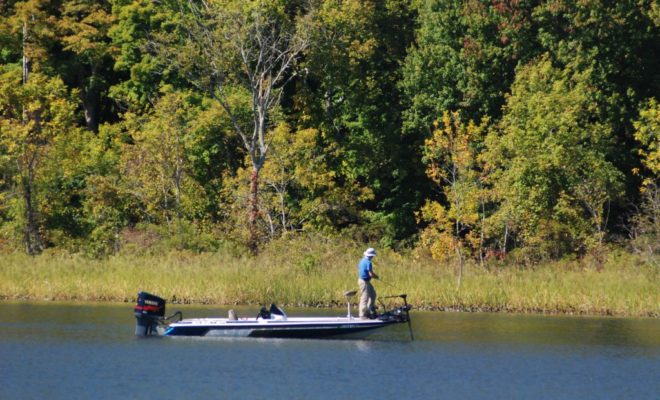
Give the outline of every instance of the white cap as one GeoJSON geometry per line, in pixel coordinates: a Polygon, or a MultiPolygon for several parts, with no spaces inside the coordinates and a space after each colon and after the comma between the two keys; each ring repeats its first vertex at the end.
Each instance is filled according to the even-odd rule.
{"type": "Polygon", "coordinates": [[[376,252],[374,248],[369,248],[364,252],[364,256],[369,257],[374,257],[376,254],[376,252]]]}

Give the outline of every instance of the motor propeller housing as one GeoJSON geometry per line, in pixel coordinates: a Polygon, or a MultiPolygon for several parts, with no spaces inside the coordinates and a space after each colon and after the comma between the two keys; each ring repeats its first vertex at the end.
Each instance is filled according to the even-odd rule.
{"type": "Polygon", "coordinates": [[[134,314],[137,320],[135,334],[137,336],[143,336],[158,335],[158,327],[162,325],[164,321],[165,309],[165,300],[159,297],[146,292],[138,292],[137,303],[134,309],[134,314]]]}

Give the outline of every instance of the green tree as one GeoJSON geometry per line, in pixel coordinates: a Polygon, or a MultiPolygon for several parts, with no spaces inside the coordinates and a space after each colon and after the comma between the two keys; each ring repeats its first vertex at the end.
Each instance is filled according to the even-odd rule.
{"type": "Polygon", "coordinates": [[[337,175],[337,182],[344,185],[349,193],[356,184],[372,190],[374,196],[357,205],[359,212],[349,218],[337,219],[339,229],[354,224],[366,225],[365,229],[378,231],[385,245],[409,236],[414,230],[414,210],[420,205],[420,187],[426,183],[419,153],[410,141],[400,135],[401,117],[401,95],[397,84],[401,75],[400,64],[413,37],[414,13],[408,1],[395,0],[379,1],[333,1],[322,1],[314,22],[314,45],[307,50],[305,56],[306,74],[298,79],[292,107],[301,126],[318,129],[322,132],[324,145],[332,144],[337,150],[328,161],[337,175]]]}
{"type": "MultiPolygon", "coordinates": [[[[410,48],[402,67],[403,75],[399,85],[404,95],[402,99],[403,115],[402,130],[410,146],[422,148],[425,139],[433,136],[435,118],[446,110],[458,110],[464,124],[471,120],[476,121],[486,118],[498,121],[501,117],[505,96],[514,80],[516,66],[533,58],[539,51],[535,39],[535,24],[530,14],[538,2],[498,1],[456,1],[420,0],[413,3],[418,15],[418,25],[414,43],[410,48]]],[[[481,204],[481,216],[492,213],[493,204],[484,198],[481,204]]],[[[480,242],[486,242],[488,233],[482,230],[480,234],[480,242]]],[[[424,193],[426,197],[433,197],[433,189],[429,186],[424,193]]]]}
{"type": "Polygon", "coordinates": [[[403,66],[403,78],[400,83],[406,96],[405,103],[407,107],[404,113],[404,131],[429,133],[437,116],[442,114],[444,110],[457,109],[461,98],[460,89],[464,84],[465,69],[460,56],[460,39],[464,34],[465,29],[460,20],[460,1],[433,2],[429,1],[415,3],[419,13],[415,44],[410,50],[403,66]]]}
{"type": "MultiPolygon", "coordinates": [[[[556,64],[561,67],[572,65],[572,69],[591,72],[591,85],[598,91],[597,108],[593,110],[595,118],[611,126],[618,146],[626,151],[615,152],[610,159],[618,169],[626,174],[626,203],[638,197],[638,179],[631,174],[632,169],[640,166],[635,151],[634,128],[632,123],[637,117],[639,103],[660,93],[660,76],[657,71],[660,60],[660,32],[658,24],[653,21],[653,9],[657,10],[657,1],[608,1],[600,0],[578,1],[561,0],[541,2],[532,13],[537,26],[539,46],[549,53],[556,64]]],[[[620,204],[618,208],[625,209],[626,204],[620,204]]]]}
{"type": "Polygon", "coordinates": [[[610,201],[621,194],[622,175],[610,161],[614,152],[612,127],[593,117],[598,107],[598,92],[592,87],[590,71],[580,72],[570,68],[558,69],[546,57],[519,69],[499,127],[489,134],[487,161],[497,169],[491,178],[501,206],[493,218],[506,224],[517,239],[517,247],[524,247],[535,256],[558,256],[562,254],[600,248],[604,237],[610,201]]]}
{"type": "Polygon", "coordinates": [[[143,221],[143,213],[144,207],[132,193],[123,172],[124,166],[123,161],[127,158],[124,154],[126,145],[134,142],[124,121],[113,124],[104,123],[100,125],[98,133],[90,137],[85,147],[85,153],[80,167],[84,172],[84,186],[81,190],[81,199],[82,213],[85,219],[85,241],[82,246],[85,252],[94,256],[102,256],[120,251],[121,243],[121,230],[143,221]]]}
{"type": "MultiPolygon", "coordinates": [[[[49,246],[55,246],[78,252],[85,249],[85,243],[92,228],[85,212],[84,203],[87,192],[87,181],[92,172],[88,158],[90,148],[96,140],[93,133],[76,125],[75,120],[71,120],[70,125],[56,136],[52,140],[42,161],[37,183],[39,188],[38,205],[44,236],[49,246]]],[[[68,100],[73,107],[77,106],[74,92],[68,100]]]]}
{"type": "MultiPolygon", "coordinates": [[[[267,136],[270,128],[277,120],[277,112],[283,92],[282,88],[295,76],[293,66],[309,44],[306,25],[313,10],[302,10],[292,19],[287,12],[285,1],[269,2],[258,0],[243,2],[225,0],[215,2],[188,2],[190,12],[183,14],[182,27],[188,34],[184,47],[171,55],[193,84],[216,100],[229,116],[235,132],[240,138],[251,162],[250,196],[248,216],[250,231],[248,246],[254,253],[257,249],[257,221],[259,214],[259,174],[266,161],[270,140],[267,136]],[[246,111],[237,108],[231,97],[238,91],[244,93],[249,99],[249,118],[241,118],[239,114],[246,111]]],[[[168,53],[167,47],[160,48],[168,53]]]]}
{"type": "Polygon", "coordinates": [[[180,88],[188,88],[188,84],[181,78],[173,64],[153,48],[153,37],[158,36],[170,41],[183,37],[185,33],[178,30],[180,15],[178,3],[169,1],[157,2],[146,0],[113,0],[112,5],[112,16],[114,21],[108,30],[108,35],[111,39],[111,46],[116,49],[114,68],[119,82],[110,87],[109,94],[124,110],[128,109],[135,112],[140,112],[152,106],[158,98],[160,89],[165,84],[180,88]]]}
{"type": "Polygon", "coordinates": [[[484,116],[499,118],[505,97],[514,78],[516,66],[539,54],[534,39],[534,25],[530,14],[536,2],[502,1],[483,2],[479,0],[457,1],[420,0],[414,3],[419,15],[419,27],[417,31],[415,45],[411,48],[403,66],[404,73],[401,86],[405,94],[404,130],[409,134],[427,134],[435,118],[447,109],[460,110],[463,118],[477,120],[484,116]]]}

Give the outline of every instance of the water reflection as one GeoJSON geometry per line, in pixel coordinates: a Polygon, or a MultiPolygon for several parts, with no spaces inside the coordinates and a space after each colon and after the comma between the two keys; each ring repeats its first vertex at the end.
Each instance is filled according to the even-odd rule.
{"type": "Polygon", "coordinates": [[[422,340],[479,343],[520,343],[546,345],[561,344],[637,346],[660,347],[660,321],[651,319],[556,316],[516,315],[502,314],[422,313],[415,313],[414,325],[416,337],[422,340]]]}
{"type": "MultiPolygon", "coordinates": [[[[226,398],[253,399],[440,398],[572,398],[591,399],[614,398],[656,398],[660,390],[660,320],[641,319],[416,312],[412,315],[416,341],[410,342],[407,325],[393,326],[379,332],[368,340],[303,340],[232,338],[135,338],[131,305],[0,303],[0,398],[14,399],[45,398],[56,399],[85,398],[106,399],[129,398],[226,398]]],[[[179,307],[187,317],[227,315],[225,307],[179,307]]],[[[345,310],[289,310],[290,315],[344,315],[345,310]]],[[[239,308],[239,315],[252,315],[253,307],[239,308]]]]}
{"type": "MultiPolygon", "coordinates": [[[[660,321],[652,319],[598,317],[550,316],[476,313],[472,314],[458,313],[424,312],[412,312],[412,325],[417,341],[427,341],[449,343],[510,343],[548,345],[563,344],[660,347],[660,321]]],[[[34,337],[56,339],[88,339],[96,341],[116,337],[131,337],[134,322],[129,304],[113,305],[99,304],[41,303],[9,302],[0,304],[1,325],[4,339],[34,337]]],[[[402,324],[377,332],[366,341],[353,341],[368,348],[370,341],[409,341],[408,327],[402,324]]],[[[226,315],[227,309],[214,306],[173,306],[183,311],[186,317],[197,316],[201,317],[226,315]]],[[[330,310],[288,309],[289,315],[341,315],[341,310],[330,310]]],[[[250,315],[251,307],[233,307],[242,315],[250,315]]],[[[269,344],[277,346],[281,344],[281,340],[265,339],[269,344]]]]}

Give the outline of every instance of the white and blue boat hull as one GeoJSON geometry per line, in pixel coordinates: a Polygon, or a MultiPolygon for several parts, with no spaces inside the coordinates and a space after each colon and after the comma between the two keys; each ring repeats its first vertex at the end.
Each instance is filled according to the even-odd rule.
{"type": "Polygon", "coordinates": [[[258,320],[252,319],[235,321],[224,319],[204,318],[206,319],[189,319],[170,324],[165,332],[164,336],[193,336],[216,337],[248,337],[271,338],[325,338],[345,336],[358,337],[366,336],[373,330],[397,323],[397,320],[364,320],[349,318],[289,318],[285,320],[258,320]]]}

